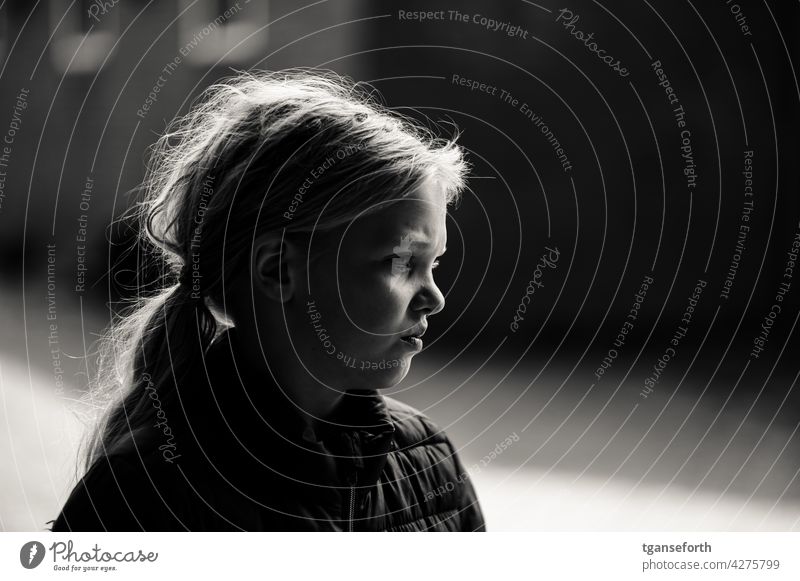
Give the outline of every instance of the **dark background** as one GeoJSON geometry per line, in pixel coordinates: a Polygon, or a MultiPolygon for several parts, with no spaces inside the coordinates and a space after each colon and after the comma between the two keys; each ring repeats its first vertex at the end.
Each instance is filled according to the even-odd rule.
{"type": "Polygon", "coordinates": [[[474,477],[498,528],[589,528],[597,526],[756,528],[787,530],[797,525],[800,401],[795,387],[799,280],[792,283],[760,357],[749,355],[776,294],[800,216],[797,173],[800,90],[797,79],[800,4],[789,2],[571,2],[568,6],[520,1],[440,3],[327,1],[307,4],[285,1],[192,2],[120,0],[99,14],[99,3],[56,1],[33,3],[6,0],[0,8],[0,139],[7,136],[19,92],[30,91],[12,141],[0,209],[2,384],[9,438],[2,448],[4,498],[29,500],[0,507],[3,529],[36,529],[69,486],[68,453],[78,438],[79,398],[91,367],[91,343],[109,322],[110,305],[151,288],[151,273],[142,270],[131,247],[132,231],[117,220],[132,201],[143,176],[148,145],[206,86],[235,70],[319,66],[374,84],[387,105],[451,131],[456,125],[474,168],[469,190],[449,222],[448,254],[438,272],[448,305],[429,328],[433,344],[417,359],[413,373],[393,393],[424,410],[452,434],[468,464],[480,459],[513,432],[522,439],[474,477]],[[698,278],[708,281],[688,331],[652,394],[641,398],[642,385],[673,336],[698,278]],[[651,64],[659,59],[685,111],[698,177],[695,189],[687,189],[679,128],[651,64]],[[753,151],[754,204],[744,249],[728,300],[719,296],[734,253],[743,206],[745,149],[753,151]],[[593,373],[609,351],[645,275],[654,279],[637,321],[610,369],[598,381],[593,373]],[[518,333],[508,328],[546,245],[561,250],[557,268],[546,271],[518,333]],[[624,79],[604,64],[555,19],[562,7],[579,16],[576,26],[631,71],[624,79]],[[499,97],[503,88],[543,118],[569,157],[572,169],[564,172],[545,136],[520,110],[499,97]],[[163,68],[181,56],[151,109],[137,115],[163,68]],[[477,14],[519,26],[527,38],[491,31],[472,20],[477,14]],[[399,11],[445,10],[445,20],[422,22],[400,19],[399,11]],[[79,290],[79,220],[86,215],[85,286],[79,290]],[[452,83],[454,74],[499,88],[494,96],[452,83]],[[552,493],[567,490],[590,503],[578,511],[572,497],[553,503],[552,493]],[[87,177],[94,181],[88,206],[80,207],[87,177]],[[203,29],[228,9],[235,13],[212,30],[203,29]],[[55,246],[55,267],[48,282],[48,244],[55,246]],[[732,12],[737,6],[751,34],[744,34],[732,12]],[[448,10],[468,15],[468,22],[450,20],[448,10]]]}

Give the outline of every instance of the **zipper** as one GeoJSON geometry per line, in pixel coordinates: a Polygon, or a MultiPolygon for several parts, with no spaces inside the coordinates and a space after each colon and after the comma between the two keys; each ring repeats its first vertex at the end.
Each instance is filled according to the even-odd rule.
{"type": "MultiPolygon", "coordinates": [[[[356,486],[358,478],[358,473],[357,468],[358,464],[357,461],[352,474],[352,480],[350,484],[349,521],[349,525],[348,528],[349,532],[354,532],[354,522],[356,498],[356,486]]],[[[350,441],[353,454],[360,453],[360,446],[354,443],[351,439],[350,441]]],[[[358,434],[356,433],[350,438],[358,439],[358,434]]]]}
{"type": "Polygon", "coordinates": [[[349,532],[353,532],[354,528],[354,519],[355,497],[355,485],[350,486],[350,497],[349,520],[349,532]]]}
{"type": "Polygon", "coordinates": [[[349,518],[349,524],[348,528],[349,532],[354,532],[354,525],[355,505],[356,495],[357,473],[353,473],[352,482],[350,486],[349,518]]]}

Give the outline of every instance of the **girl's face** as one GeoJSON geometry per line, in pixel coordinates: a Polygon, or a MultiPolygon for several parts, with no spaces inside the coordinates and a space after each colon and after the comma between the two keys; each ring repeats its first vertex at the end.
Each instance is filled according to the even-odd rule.
{"type": "Polygon", "coordinates": [[[444,192],[435,182],[429,181],[406,199],[383,205],[378,211],[363,216],[325,236],[324,242],[314,239],[312,249],[316,257],[309,263],[308,280],[298,281],[291,307],[304,310],[299,322],[294,315],[295,327],[291,333],[294,346],[304,365],[317,379],[336,389],[377,389],[389,387],[399,382],[408,372],[411,360],[422,348],[429,317],[444,308],[444,297],[434,281],[435,268],[446,247],[446,206],[444,192]]]}

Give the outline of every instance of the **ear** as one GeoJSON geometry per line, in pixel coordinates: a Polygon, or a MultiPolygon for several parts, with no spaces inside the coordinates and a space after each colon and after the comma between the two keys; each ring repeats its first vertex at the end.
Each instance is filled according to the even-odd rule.
{"type": "Polygon", "coordinates": [[[288,302],[295,294],[297,285],[301,282],[298,269],[300,257],[297,244],[290,239],[282,238],[280,234],[266,234],[256,239],[253,252],[253,284],[271,299],[283,303],[288,302]]]}

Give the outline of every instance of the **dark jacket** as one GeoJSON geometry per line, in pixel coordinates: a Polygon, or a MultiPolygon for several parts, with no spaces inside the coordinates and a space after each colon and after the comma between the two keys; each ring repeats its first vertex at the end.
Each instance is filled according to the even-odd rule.
{"type": "Polygon", "coordinates": [[[166,405],[153,398],[153,404],[163,410],[151,431],[127,451],[112,454],[95,463],[75,487],[54,524],[52,531],[229,530],[266,531],[308,530],[313,531],[482,531],[486,529],[476,494],[450,440],[432,421],[411,407],[371,390],[345,394],[326,427],[311,430],[274,382],[251,376],[231,354],[229,330],[212,346],[192,381],[180,384],[174,404],[166,405]]]}

